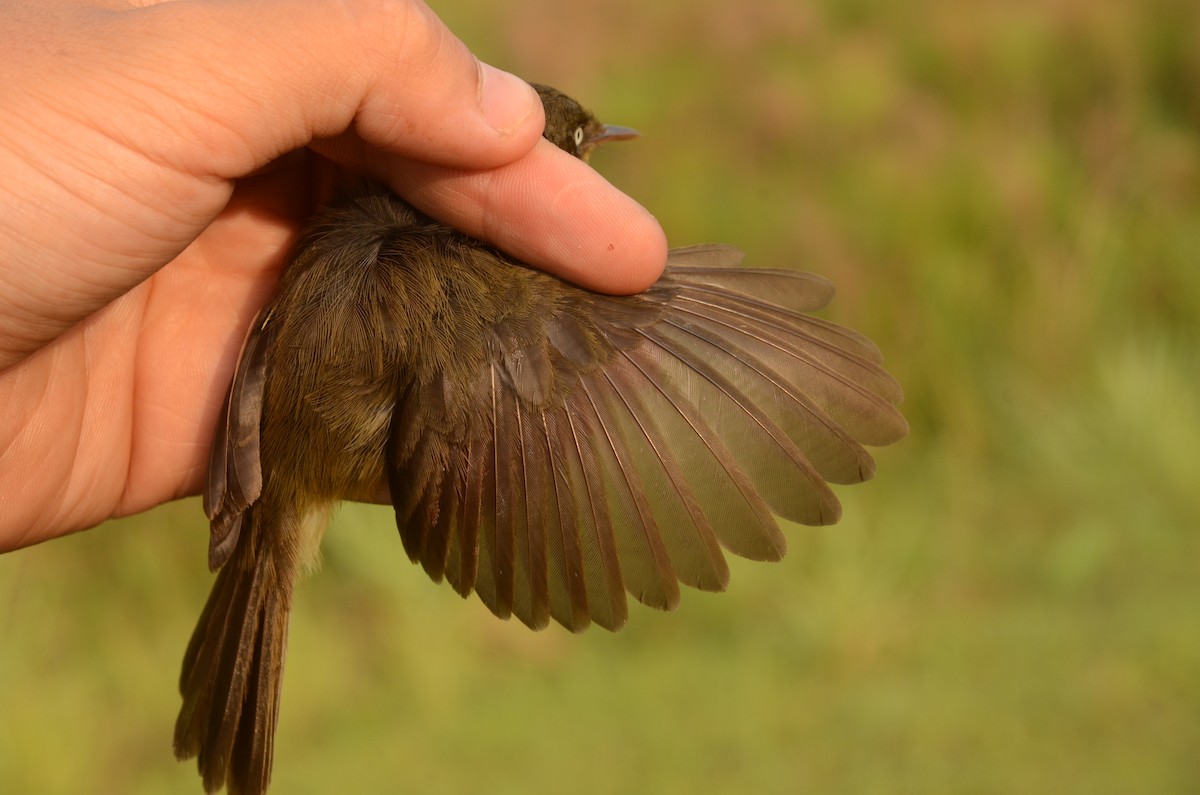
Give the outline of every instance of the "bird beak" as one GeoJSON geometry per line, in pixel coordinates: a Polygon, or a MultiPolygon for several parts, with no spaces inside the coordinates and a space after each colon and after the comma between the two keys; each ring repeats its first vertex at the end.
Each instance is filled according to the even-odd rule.
{"type": "Polygon", "coordinates": [[[617,125],[603,124],[596,134],[590,137],[586,144],[592,146],[611,141],[628,140],[636,138],[640,136],[639,132],[631,128],[617,125]]]}

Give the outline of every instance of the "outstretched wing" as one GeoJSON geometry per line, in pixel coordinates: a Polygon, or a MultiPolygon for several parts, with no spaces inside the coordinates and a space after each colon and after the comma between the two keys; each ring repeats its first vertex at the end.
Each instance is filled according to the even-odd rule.
{"type": "Polygon", "coordinates": [[[840,518],[840,506],[827,483],[855,483],[873,476],[874,463],[862,445],[888,445],[907,434],[907,424],[896,408],[902,390],[883,369],[878,349],[862,336],[807,314],[828,304],[834,289],[825,279],[801,272],[740,268],[741,252],[721,245],[672,250],[663,279],[641,297],[617,298],[560,290],[534,313],[537,329],[501,318],[490,329],[487,351],[462,384],[450,370],[413,379],[397,402],[388,449],[389,484],[405,549],[436,581],[446,577],[463,596],[475,591],[499,617],[515,616],[537,629],[552,619],[577,632],[593,622],[615,631],[627,620],[626,593],[655,608],[672,609],[679,600],[679,583],[706,590],[723,590],[730,576],[722,549],[753,559],[777,560],[786,544],[773,515],[807,524],[829,524],[840,518]]]}

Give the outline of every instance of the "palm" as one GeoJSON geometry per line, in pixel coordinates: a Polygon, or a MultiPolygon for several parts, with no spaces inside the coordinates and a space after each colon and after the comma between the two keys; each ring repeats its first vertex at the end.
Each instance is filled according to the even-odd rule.
{"type": "Polygon", "coordinates": [[[292,242],[313,201],[311,170],[301,161],[240,183],[227,206],[186,250],[146,282],[107,306],[22,364],[30,378],[46,380],[45,415],[34,419],[74,433],[77,443],[63,445],[64,452],[37,462],[37,482],[28,486],[53,496],[49,501],[23,501],[30,514],[9,517],[14,524],[8,545],[30,543],[49,537],[52,526],[82,529],[109,517],[130,514],[197,491],[201,485],[213,426],[247,326],[272,289],[292,242]]]}

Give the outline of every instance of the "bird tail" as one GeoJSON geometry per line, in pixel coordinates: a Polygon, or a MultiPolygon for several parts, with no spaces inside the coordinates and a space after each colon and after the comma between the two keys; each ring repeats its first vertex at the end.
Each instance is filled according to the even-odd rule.
{"type": "Polygon", "coordinates": [[[183,701],[174,732],[174,751],[179,760],[196,757],[206,792],[214,793],[226,783],[230,795],[260,795],[266,791],[270,780],[287,636],[291,582],[281,578],[274,557],[266,550],[252,551],[256,533],[243,533],[235,552],[220,571],[185,653],[180,680],[183,701]]]}

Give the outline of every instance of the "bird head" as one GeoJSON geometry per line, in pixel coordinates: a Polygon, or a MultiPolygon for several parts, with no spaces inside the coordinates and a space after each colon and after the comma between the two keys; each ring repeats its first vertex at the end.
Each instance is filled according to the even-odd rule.
{"type": "Polygon", "coordinates": [[[639,133],[631,128],[601,123],[574,99],[549,86],[533,84],[543,103],[546,121],[543,137],[568,153],[586,161],[596,146],[607,141],[626,140],[638,137],[639,133]]]}

